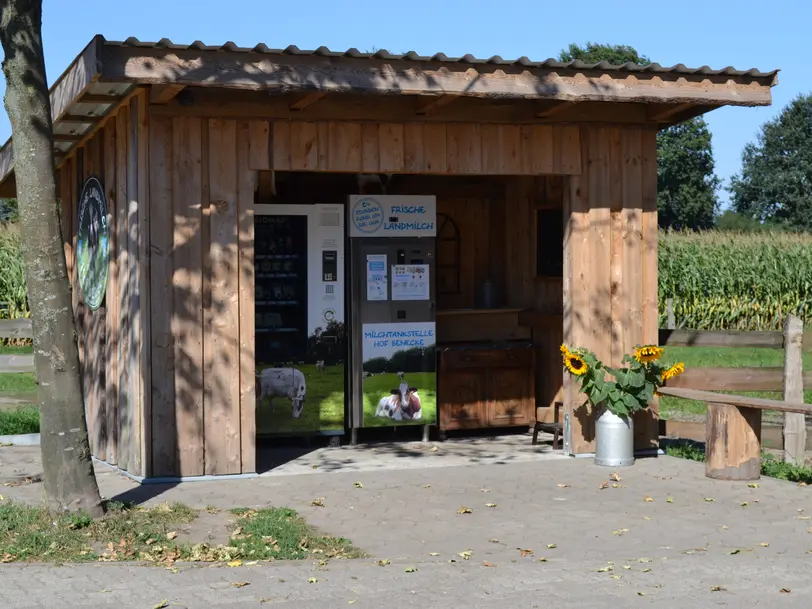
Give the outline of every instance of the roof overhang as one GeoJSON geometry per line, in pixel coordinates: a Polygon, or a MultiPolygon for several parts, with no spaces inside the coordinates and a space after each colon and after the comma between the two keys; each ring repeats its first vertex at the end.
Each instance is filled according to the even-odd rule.
{"type": "MultiPolygon", "coordinates": [[[[625,102],[653,104],[651,120],[666,123],[684,119],[720,106],[762,106],[771,104],[771,87],[777,84],[777,71],[689,68],[681,64],[674,66],[569,62],[550,60],[535,63],[524,57],[511,62],[495,57],[485,60],[472,57],[420,56],[414,53],[395,55],[382,51],[370,55],[353,49],[340,53],[321,48],[315,51],[302,51],[297,48],[271,49],[263,45],[244,49],[230,43],[215,48],[198,42],[181,46],[166,40],[147,44],[131,38],[123,42],[112,42],[96,35],[50,89],[57,162],[137,86],[158,85],[151,94],[151,103],[164,103],[185,86],[267,91],[271,93],[308,92],[318,95],[347,92],[388,95],[515,100],[545,100],[553,102],[625,102]]],[[[0,151],[0,195],[7,196],[13,181],[13,153],[10,139],[0,151]]]]}

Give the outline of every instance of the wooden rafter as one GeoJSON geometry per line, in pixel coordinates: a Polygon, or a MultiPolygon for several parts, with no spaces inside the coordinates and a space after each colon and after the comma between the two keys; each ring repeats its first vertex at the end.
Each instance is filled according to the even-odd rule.
{"type": "Polygon", "coordinates": [[[558,101],[541,110],[536,114],[537,118],[550,118],[555,115],[557,115],[566,110],[573,108],[579,102],[563,101],[558,101]]]}
{"type": "Polygon", "coordinates": [[[78,103],[97,104],[115,104],[119,102],[121,98],[121,96],[100,94],[86,94],[77,100],[78,103]]]}
{"type": "Polygon", "coordinates": [[[459,99],[460,95],[440,95],[436,96],[421,96],[416,99],[416,104],[415,113],[419,115],[427,115],[432,113],[459,99]]]}
{"type": "Polygon", "coordinates": [[[185,85],[169,84],[167,85],[152,85],[150,92],[150,104],[166,104],[177,96],[185,87],[185,85]]]}
{"type": "Polygon", "coordinates": [[[681,113],[688,110],[696,105],[695,103],[684,103],[680,104],[653,109],[648,114],[649,120],[656,122],[666,122],[681,113]]]}
{"type": "Polygon", "coordinates": [[[293,111],[301,111],[315,103],[327,95],[327,91],[316,91],[312,92],[306,93],[297,97],[297,99],[290,104],[289,109],[293,111]]]}
{"type": "Polygon", "coordinates": [[[101,116],[81,115],[77,115],[67,114],[59,118],[60,123],[83,124],[95,124],[101,120],[101,116]]]}

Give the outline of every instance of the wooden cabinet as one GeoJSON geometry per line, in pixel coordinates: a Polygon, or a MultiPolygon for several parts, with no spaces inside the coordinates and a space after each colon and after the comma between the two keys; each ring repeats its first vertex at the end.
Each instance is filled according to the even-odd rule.
{"type": "Polygon", "coordinates": [[[487,346],[466,348],[452,347],[441,351],[438,390],[439,427],[441,432],[448,430],[498,427],[529,426],[533,421],[535,404],[534,385],[534,351],[531,345],[519,346],[487,346]]]}

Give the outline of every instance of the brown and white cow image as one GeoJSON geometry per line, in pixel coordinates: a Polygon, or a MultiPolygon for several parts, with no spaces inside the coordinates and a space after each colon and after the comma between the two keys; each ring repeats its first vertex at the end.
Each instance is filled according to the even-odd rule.
{"type": "Polygon", "coordinates": [[[375,416],[389,418],[395,420],[418,420],[422,418],[422,409],[420,399],[417,393],[417,388],[411,387],[403,381],[398,388],[392,388],[391,395],[381,399],[376,410],[375,416]]]}

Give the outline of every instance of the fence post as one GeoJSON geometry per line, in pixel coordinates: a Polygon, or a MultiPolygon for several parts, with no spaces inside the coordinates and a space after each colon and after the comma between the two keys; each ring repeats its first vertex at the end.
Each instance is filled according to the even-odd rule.
{"type": "Polygon", "coordinates": [[[675,317],[673,297],[666,300],[667,316],[667,329],[672,330],[676,328],[675,317]]]}
{"type": "MultiPolygon", "coordinates": [[[[799,403],[804,403],[802,349],[803,331],[803,323],[797,316],[790,314],[785,322],[784,331],[784,400],[799,403]]],[[[806,439],[805,415],[801,413],[793,413],[785,412],[783,429],[784,441],[784,461],[801,465],[804,463],[806,439]]]]}

